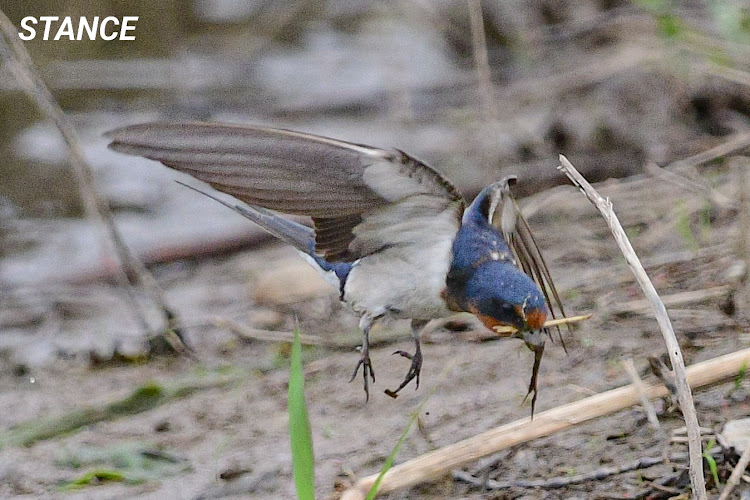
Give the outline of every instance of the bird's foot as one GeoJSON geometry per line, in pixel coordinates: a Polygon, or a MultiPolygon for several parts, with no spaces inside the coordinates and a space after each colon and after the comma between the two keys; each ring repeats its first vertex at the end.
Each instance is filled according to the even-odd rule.
{"type": "Polygon", "coordinates": [[[419,386],[419,380],[422,363],[422,353],[418,343],[414,355],[402,350],[396,351],[392,354],[398,354],[411,360],[411,365],[404,380],[396,390],[385,389],[385,393],[393,398],[398,397],[398,392],[411,382],[414,379],[416,379],[416,390],[419,386]]]}
{"type": "Polygon", "coordinates": [[[369,349],[363,349],[360,358],[357,363],[349,382],[353,381],[357,375],[360,367],[362,367],[364,384],[364,390],[366,394],[366,402],[369,401],[369,381],[368,376],[371,378],[373,383],[375,382],[375,375],[369,355],[369,349]]]}
{"type": "Polygon", "coordinates": [[[532,395],[531,402],[531,417],[533,420],[538,391],[538,375],[542,358],[543,356],[545,344],[543,338],[539,337],[526,342],[527,347],[534,353],[534,361],[532,369],[532,373],[527,393],[524,399],[524,403],[528,399],[529,395],[532,395]]]}

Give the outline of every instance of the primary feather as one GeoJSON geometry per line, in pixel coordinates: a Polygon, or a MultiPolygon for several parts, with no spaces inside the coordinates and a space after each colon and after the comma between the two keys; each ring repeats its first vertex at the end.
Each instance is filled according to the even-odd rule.
{"type": "Polygon", "coordinates": [[[384,150],[287,130],[256,126],[195,123],[150,123],[120,128],[109,133],[111,149],[156,160],[172,168],[189,174],[247,203],[286,213],[312,216],[315,227],[316,251],[327,259],[352,261],[388,245],[403,243],[403,235],[396,234],[392,225],[404,224],[403,218],[409,217],[413,227],[446,210],[453,210],[459,220],[465,202],[455,187],[435,170],[403,152],[384,150]]]}

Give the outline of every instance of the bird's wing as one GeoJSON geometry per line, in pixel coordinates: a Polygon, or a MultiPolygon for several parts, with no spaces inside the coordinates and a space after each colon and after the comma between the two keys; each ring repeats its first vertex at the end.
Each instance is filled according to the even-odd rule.
{"type": "Polygon", "coordinates": [[[152,159],[208,183],[217,189],[248,203],[285,213],[311,216],[316,227],[316,252],[330,261],[351,261],[385,247],[411,242],[418,246],[420,235],[432,230],[445,231],[446,220],[445,211],[455,211],[457,231],[465,202],[456,188],[437,171],[401,151],[390,151],[292,131],[256,126],[197,123],[148,123],[118,129],[108,133],[111,149],[152,159]]]}
{"type": "Polygon", "coordinates": [[[491,192],[488,219],[493,226],[501,231],[513,254],[517,267],[532,278],[543,292],[551,314],[554,319],[557,313],[565,318],[563,306],[545,261],[528,224],[511,192],[511,188],[515,185],[517,178],[512,175],[494,184],[491,192]]]}

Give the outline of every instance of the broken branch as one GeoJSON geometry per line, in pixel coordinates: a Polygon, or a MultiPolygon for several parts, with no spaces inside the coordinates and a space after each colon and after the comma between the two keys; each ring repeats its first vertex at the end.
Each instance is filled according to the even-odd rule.
{"type": "Polygon", "coordinates": [[[706,500],[705,479],[703,475],[702,454],[699,425],[690,388],[687,382],[683,356],[665,307],[633,248],[613,209],[612,203],[600,195],[563,155],[559,155],[561,164],[558,168],[575,184],[600,212],[606,221],[621,251],[650,304],[653,310],[663,336],[675,374],[678,397],[688,431],[691,485],[695,496],[698,500],[706,500]]]}

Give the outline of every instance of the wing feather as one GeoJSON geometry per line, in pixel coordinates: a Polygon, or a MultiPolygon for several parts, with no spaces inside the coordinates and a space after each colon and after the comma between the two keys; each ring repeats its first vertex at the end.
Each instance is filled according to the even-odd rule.
{"type": "Polygon", "coordinates": [[[174,169],[191,175],[247,203],[290,214],[312,216],[316,230],[316,252],[330,260],[352,261],[385,246],[400,245],[420,245],[420,231],[436,220],[446,220],[442,215],[446,210],[455,210],[459,222],[465,202],[456,188],[437,171],[401,151],[390,151],[287,130],[255,126],[200,123],[149,123],[126,127],[107,133],[112,140],[109,147],[117,151],[157,160],[174,169]]]}
{"type": "Polygon", "coordinates": [[[350,252],[349,246],[353,239],[353,229],[363,220],[360,214],[355,215],[335,218],[313,218],[315,229],[315,233],[316,251],[325,258],[330,261],[351,261],[355,255],[350,252]]]}
{"type": "Polygon", "coordinates": [[[495,227],[500,229],[513,254],[518,267],[538,284],[544,295],[553,318],[566,316],[560,297],[557,291],[546,263],[528,224],[511,192],[511,187],[516,183],[516,176],[511,176],[496,183],[492,193],[488,218],[495,227]]]}

